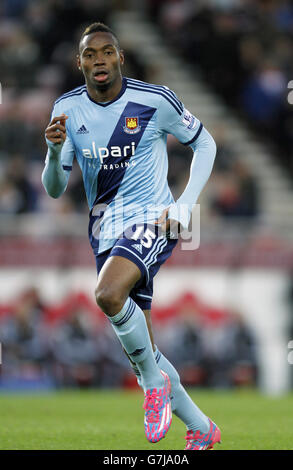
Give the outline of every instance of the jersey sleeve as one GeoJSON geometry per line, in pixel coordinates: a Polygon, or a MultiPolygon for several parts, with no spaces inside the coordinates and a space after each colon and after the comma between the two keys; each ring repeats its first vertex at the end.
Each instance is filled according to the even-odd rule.
{"type": "Polygon", "coordinates": [[[157,123],[159,132],[163,132],[174,135],[182,144],[187,145],[194,143],[201,133],[203,126],[201,122],[186,109],[184,105],[177,97],[175,93],[166,87],[164,87],[164,91],[161,97],[160,104],[158,108],[158,119],[157,123]]]}
{"type": "MultiPolygon", "coordinates": [[[[75,153],[74,145],[70,136],[70,130],[68,122],[66,120],[66,139],[62,147],[61,154],[61,159],[60,157],[62,168],[67,171],[71,171],[75,153]]],[[[58,116],[64,113],[64,109],[60,109],[60,107],[55,102],[51,115],[51,120],[56,116],[58,116]]],[[[47,142],[48,146],[52,143],[47,142]]]]}

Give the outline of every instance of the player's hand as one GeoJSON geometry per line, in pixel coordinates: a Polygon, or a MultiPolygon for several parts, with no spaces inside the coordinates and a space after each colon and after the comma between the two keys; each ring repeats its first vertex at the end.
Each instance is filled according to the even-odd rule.
{"type": "Polygon", "coordinates": [[[178,238],[181,228],[179,222],[173,219],[168,219],[169,207],[162,212],[162,213],[160,217],[154,223],[161,226],[162,233],[164,233],[165,234],[167,238],[171,238],[174,239],[178,238]]]}
{"type": "Polygon", "coordinates": [[[63,113],[62,115],[54,117],[51,121],[47,127],[45,131],[45,135],[47,142],[47,143],[51,143],[57,145],[61,145],[62,146],[65,141],[66,137],[66,130],[65,123],[68,118],[68,116],[63,113]]]}

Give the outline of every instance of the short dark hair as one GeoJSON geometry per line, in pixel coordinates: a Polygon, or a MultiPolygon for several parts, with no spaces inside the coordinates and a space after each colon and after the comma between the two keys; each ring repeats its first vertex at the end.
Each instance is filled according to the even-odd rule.
{"type": "Polygon", "coordinates": [[[111,29],[111,28],[101,22],[95,22],[90,25],[86,27],[86,28],[82,34],[79,45],[80,44],[84,37],[90,34],[97,32],[104,32],[109,33],[112,35],[116,42],[116,46],[117,46],[119,50],[120,48],[118,39],[116,35],[111,29]]]}

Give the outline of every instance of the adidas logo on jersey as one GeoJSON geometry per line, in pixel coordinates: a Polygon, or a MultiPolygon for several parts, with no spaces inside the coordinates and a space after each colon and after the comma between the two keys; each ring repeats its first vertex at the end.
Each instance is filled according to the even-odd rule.
{"type": "Polygon", "coordinates": [[[83,124],[76,132],[76,134],[85,134],[89,133],[89,132],[83,124]]]}
{"type": "Polygon", "coordinates": [[[141,255],[142,253],[142,245],[138,244],[135,244],[131,246],[136,249],[136,250],[140,252],[141,255]]]}

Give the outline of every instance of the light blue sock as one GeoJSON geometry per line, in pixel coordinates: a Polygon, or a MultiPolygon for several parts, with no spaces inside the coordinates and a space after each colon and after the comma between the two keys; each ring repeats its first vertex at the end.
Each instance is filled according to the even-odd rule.
{"type": "Polygon", "coordinates": [[[112,317],[108,317],[116,334],[125,350],[129,356],[136,364],[142,379],[142,386],[145,392],[148,389],[154,388],[161,389],[164,385],[164,380],[154,356],[144,313],[133,300],[129,297],[126,301],[121,311],[112,317]]]}
{"type": "MultiPolygon", "coordinates": [[[[157,348],[153,354],[160,369],[167,373],[170,379],[171,385],[171,396],[172,412],[185,423],[187,429],[194,431],[200,430],[201,433],[206,433],[209,431],[210,425],[207,417],[197,406],[191,399],[180,382],[180,377],[176,370],[163,354],[157,348]]],[[[138,368],[131,364],[134,371],[137,377],[138,384],[141,386],[141,377],[138,368]]]]}

